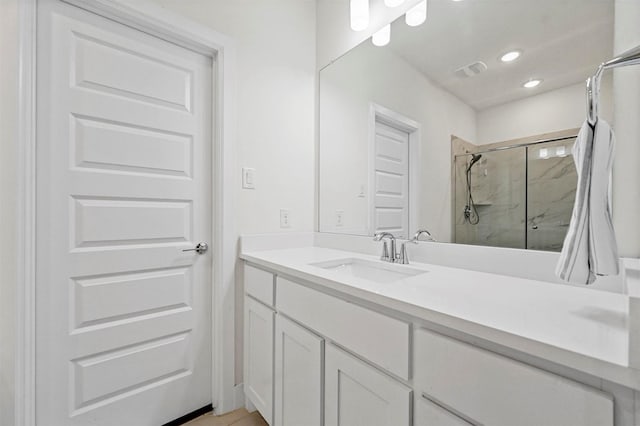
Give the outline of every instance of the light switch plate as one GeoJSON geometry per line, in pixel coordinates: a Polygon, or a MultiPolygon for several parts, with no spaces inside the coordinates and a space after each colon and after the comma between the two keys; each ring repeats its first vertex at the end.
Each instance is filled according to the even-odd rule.
{"type": "Polygon", "coordinates": [[[255,169],[253,168],[249,168],[246,167],[242,168],[242,185],[243,189],[255,189],[255,169]]]}
{"type": "Polygon", "coordinates": [[[290,228],[291,224],[290,219],[291,221],[291,216],[290,218],[291,213],[289,209],[281,209],[280,212],[280,227],[283,228],[290,228]]]}

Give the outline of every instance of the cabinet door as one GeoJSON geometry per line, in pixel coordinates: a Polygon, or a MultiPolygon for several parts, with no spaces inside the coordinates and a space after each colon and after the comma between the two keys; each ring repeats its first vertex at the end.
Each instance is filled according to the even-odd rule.
{"type": "Polygon", "coordinates": [[[422,395],[416,395],[415,411],[414,426],[472,426],[474,425],[461,417],[453,413],[422,395]]]}
{"type": "Polygon", "coordinates": [[[322,371],[323,339],[280,315],[276,315],[275,353],[275,401],[274,418],[276,426],[321,426],[322,418],[321,413],[322,405],[322,371]]]}
{"type": "Polygon", "coordinates": [[[244,372],[245,394],[268,423],[272,425],[273,389],[273,351],[274,311],[249,297],[245,297],[245,349],[244,372]]]}
{"type": "Polygon", "coordinates": [[[397,381],[373,367],[355,358],[332,345],[327,345],[325,361],[325,426],[410,426],[411,390],[397,381]]]}

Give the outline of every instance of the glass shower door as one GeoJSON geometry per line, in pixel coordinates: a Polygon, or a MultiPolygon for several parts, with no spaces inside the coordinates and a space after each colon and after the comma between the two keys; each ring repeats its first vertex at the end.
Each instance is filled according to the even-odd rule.
{"type": "Polygon", "coordinates": [[[555,142],[551,142],[528,147],[527,162],[527,229],[527,248],[536,250],[555,251],[560,251],[569,225],[573,207],[577,182],[577,175],[571,151],[575,138],[555,142]]]}

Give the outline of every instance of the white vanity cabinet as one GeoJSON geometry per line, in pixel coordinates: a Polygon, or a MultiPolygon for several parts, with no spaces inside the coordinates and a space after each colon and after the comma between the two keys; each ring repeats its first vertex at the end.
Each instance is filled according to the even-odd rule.
{"type": "Polygon", "coordinates": [[[410,426],[411,389],[405,386],[379,370],[352,356],[332,345],[328,345],[326,349],[325,370],[325,426],[338,426],[342,425],[355,426],[410,426]]]}
{"type": "Polygon", "coordinates": [[[275,331],[275,403],[274,414],[275,426],[322,426],[322,379],[324,340],[315,334],[281,315],[277,315],[275,331]]]}
{"type": "Polygon", "coordinates": [[[421,319],[400,319],[385,307],[361,306],[354,297],[346,300],[319,285],[306,285],[245,264],[245,394],[272,426],[460,426],[477,425],[506,426],[613,426],[613,397],[598,390],[554,374],[426,329],[421,319]]]}

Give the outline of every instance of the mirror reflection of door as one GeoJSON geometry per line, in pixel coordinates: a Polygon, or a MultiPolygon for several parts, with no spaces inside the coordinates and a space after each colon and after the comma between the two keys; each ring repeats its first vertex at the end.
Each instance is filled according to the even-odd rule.
{"type": "Polygon", "coordinates": [[[390,232],[397,238],[407,238],[409,223],[409,133],[403,130],[384,123],[376,119],[375,126],[375,146],[374,171],[374,194],[372,206],[373,212],[373,222],[374,232],[390,232]]]}

